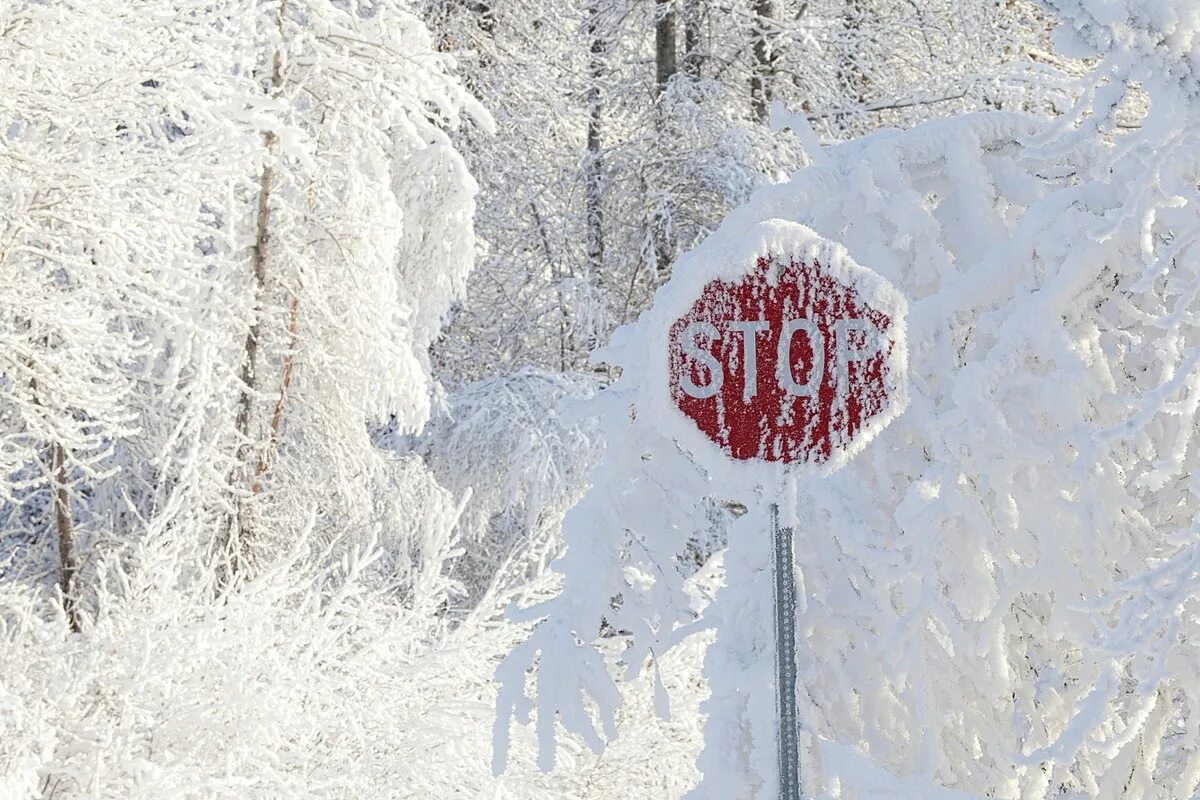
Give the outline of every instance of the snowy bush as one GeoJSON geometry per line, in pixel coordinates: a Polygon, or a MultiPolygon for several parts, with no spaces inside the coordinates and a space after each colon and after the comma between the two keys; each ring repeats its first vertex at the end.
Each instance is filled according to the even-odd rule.
{"type": "Polygon", "coordinates": [[[540,576],[558,550],[562,517],[584,491],[587,472],[599,459],[601,448],[591,420],[571,420],[569,407],[593,395],[598,382],[594,376],[553,374],[527,368],[514,374],[483,380],[454,392],[448,399],[446,413],[429,424],[419,445],[439,483],[466,501],[459,522],[463,552],[452,573],[466,588],[465,604],[471,608],[486,591],[511,591],[540,576]]]}
{"type": "Polygon", "coordinates": [[[547,800],[565,797],[655,799],[680,794],[693,779],[689,763],[698,745],[699,647],[682,652],[669,662],[668,685],[677,697],[677,720],[667,724],[655,720],[647,686],[631,686],[626,721],[635,732],[605,759],[567,752],[569,771],[543,776],[533,764],[533,742],[518,737],[509,774],[493,779],[489,759],[495,688],[491,678],[496,659],[516,641],[523,629],[496,620],[499,610],[492,605],[454,626],[423,609],[414,609],[367,578],[380,552],[363,549],[340,565],[317,572],[289,560],[214,604],[171,588],[174,555],[143,551],[139,575],[124,579],[115,573],[100,593],[100,614],[71,635],[61,614],[46,616],[47,605],[7,586],[0,594],[0,799],[15,800],[106,797],[124,800],[283,798],[449,798],[462,795],[547,800]]]}
{"type": "Polygon", "coordinates": [[[0,249],[3,267],[15,278],[0,287],[0,497],[3,503],[5,572],[38,581],[62,562],[60,586],[69,606],[85,607],[93,580],[84,574],[132,540],[164,536],[196,548],[193,579],[215,578],[201,561],[217,561],[216,582],[233,580],[289,551],[297,531],[310,525],[321,543],[377,539],[411,563],[410,583],[440,581],[454,514],[419,525],[406,499],[426,492],[419,460],[385,455],[370,439],[371,424],[390,415],[408,432],[426,423],[435,389],[427,352],[473,261],[473,182],[445,131],[469,117],[486,130],[490,119],[458,82],[421,21],[394,2],[356,11],[319,0],[204,3],[159,1],[133,12],[120,2],[83,7],[36,4],[12,10],[0,56],[15,67],[3,73],[5,190],[11,214],[0,249]],[[413,63],[380,56],[404,51],[413,63]]]}

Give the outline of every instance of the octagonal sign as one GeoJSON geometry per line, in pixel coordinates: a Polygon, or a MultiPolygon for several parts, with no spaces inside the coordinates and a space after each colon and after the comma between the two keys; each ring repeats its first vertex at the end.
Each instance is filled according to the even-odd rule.
{"type": "Polygon", "coordinates": [[[901,295],[879,275],[854,263],[841,247],[819,240],[805,228],[807,246],[773,247],[757,254],[731,276],[707,281],[687,311],[669,326],[667,363],[670,401],[729,458],[837,468],[896,416],[905,404],[905,303],[901,295]]]}

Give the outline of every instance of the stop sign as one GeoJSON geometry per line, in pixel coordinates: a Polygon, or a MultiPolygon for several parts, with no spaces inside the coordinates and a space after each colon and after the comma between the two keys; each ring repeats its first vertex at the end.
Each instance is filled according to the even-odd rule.
{"type": "Polygon", "coordinates": [[[853,447],[864,443],[896,415],[904,404],[904,300],[882,277],[853,263],[842,249],[823,242],[823,247],[790,248],[759,254],[737,277],[708,280],[685,314],[675,320],[669,329],[667,362],[670,401],[710,440],[732,459],[836,466],[848,458],[853,447]]]}

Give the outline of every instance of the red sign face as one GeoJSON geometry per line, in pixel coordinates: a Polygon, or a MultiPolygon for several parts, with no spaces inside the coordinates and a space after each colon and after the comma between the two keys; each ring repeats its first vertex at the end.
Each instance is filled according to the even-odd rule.
{"type": "Polygon", "coordinates": [[[896,341],[889,335],[894,322],[888,315],[868,305],[854,286],[837,277],[820,263],[760,258],[755,268],[738,282],[710,281],[688,313],[670,326],[670,396],[679,409],[731,458],[823,464],[848,447],[872,420],[889,412],[890,358],[896,341]]]}

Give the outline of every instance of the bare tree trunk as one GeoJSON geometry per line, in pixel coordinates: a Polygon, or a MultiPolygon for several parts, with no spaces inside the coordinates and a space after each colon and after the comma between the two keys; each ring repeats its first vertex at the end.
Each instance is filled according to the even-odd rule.
{"type": "Polygon", "coordinates": [[[757,122],[764,123],[768,120],[772,89],[776,71],[775,64],[777,57],[774,48],[774,39],[777,28],[775,4],[773,0],[753,0],[753,10],[755,17],[752,39],[753,65],[750,81],[750,94],[752,114],[757,122]]]}
{"type": "MultiPolygon", "coordinates": [[[[251,252],[255,297],[254,316],[245,341],[240,375],[242,387],[239,399],[235,427],[239,442],[233,484],[237,492],[234,511],[221,549],[226,572],[222,577],[223,584],[234,578],[245,566],[247,551],[256,534],[253,518],[254,495],[260,492],[260,471],[256,468],[252,480],[250,464],[254,462],[255,442],[251,428],[255,407],[255,399],[262,395],[263,366],[262,339],[268,275],[268,261],[271,226],[271,199],[274,176],[273,163],[278,147],[278,139],[274,131],[265,131],[263,137],[266,160],[259,177],[259,188],[256,206],[256,233],[251,252]]],[[[282,52],[275,51],[267,94],[276,95],[282,86],[282,52]]],[[[279,0],[276,16],[277,31],[282,35],[288,0],[279,0]]],[[[258,461],[260,466],[266,456],[260,454],[258,461]]]]}
{"type": "MultiPolygon", "coordinates": [[[[584,170],[585,188],[586,242],[587,252],[585,279],[593,284],[598,294],[603,295],[606,278],[604,270],[605,247],[603,205],[604,193],[603,124],[604,112],[604,97],[603,84],[607,76],[606,56],[607,46],[602,23],[602,0],[590,0],[586,25],[590,53],[589,68],[589,82],[586,97],[589,112],[584,170]]],[[[599,345],[598,332],[594,328],[587,333],[587,347],[590,352],[599,345]]],[[[597,367],[596,372],[606,372],[605,368],[597,367]]]]}
{"type": "Polygon", "coordinates": [[[54,501],[55,532],[58,544],[60,567],[60,589],[65,613],[72,632],[80,632],[80,622],[75,589],[77,566],[77,552],[72,508],[66,464],[67,460],[65,448],[58,442],[51,445],[51,467],[54,501]]]}
{"type": "Polygon", "coordinates": [[[655,210],[652,222],[652,235],[655,263],[655,278],[658,286],[664,283],[671,277],[675,247],[674,239],[671,228],[671,221],[668,216],[670,210],[660,208],[655,210]]]}
{"type": "Polygon", "coordinates": [[[261,452],[254,474],[251,490],[254,495],[261,492],[261,479],[272,463],[287,403],[289,391],[294,371],[296,349],[298,346],[299,296],[294,296],[291,303],[288,329],[289,343],[284,359],[280,386],[275,405],[267,432],[267,441],[261,452]]]}
{"type": "Polygon", "coordinates": [[[600,0],[593,0],[589,9],[587,32],[590,42],[589,78],[590,82],[587,93],[589,116],[587,134],[585,166],[585,200],[587,259],[589,271],[594,278],[602,273],[605,246],[603,228],[603,92],[601,84],[605,76],[604,54],[607,48],[600,27],[600,0]]]}
{"type": "Polygon", "coordinates": [[[683,72],[691,78],[699,78],[702,72],[704,57],[700,50],[702,15],[700,0],[684,0],[683,16],[684,22],[684,45],[683,72]]]}
{"type": "Polygon", "coordinates": [[[677,17],[674,0],[655,0],[656,25],[655,32],[656,56],[656,99],[661,98],[671,78],[677,72],[677,37],[676,33],[677,17]]]}
{"type": "MultiPolygon", "coordinates": [[[[64,611],[71,631],[80,632],[80,619],[76,595],[76,576],[78,568],[78,552],[69,483],[66,448],[58,441],[52,441],[49,446],[49,476],[52,495],[53,532],[58,546],[59,564],[59,584],[64,611]]],[[[35,376],[29,384],[34,404],[40,408],[44,407],[39,396],[39,385],[35,376]]],[[[31,360],[26,364],[32,372],[34,368],[31,360]]]]}
{"type": "MultiPolygon", "coordinates": [[[[670,140],[665,112],[660,102],[670,81],[677,71],[677,14],[674,0],[655,0],[656,24],[655,32],[656,54],[656,73],[655,98],[660,104],[657,110],[656,121],[659,143],[662,148],[668,147],[670,140]]],[[[673,258],[674,248],[670,233],[670,221],[667,217],[668,209],[654,208],[650,222],[651,238],[655,262],[655,278],[659,285],[668,279],[673,258]]]]}
{"type": "Polygon", "coordinates": [[[540,238],[546,258],[552,274],[559,307],[558,329],[559,337],[559,372],[568,372],[569,356],[573,361],[574,353],[574,337],[570,335],[570,313],[563,290],[564,271],[554,256],[547,229],[536,202],[531,200],[530,207],[540,238]]]}

